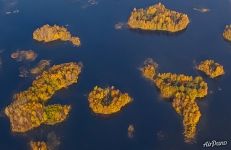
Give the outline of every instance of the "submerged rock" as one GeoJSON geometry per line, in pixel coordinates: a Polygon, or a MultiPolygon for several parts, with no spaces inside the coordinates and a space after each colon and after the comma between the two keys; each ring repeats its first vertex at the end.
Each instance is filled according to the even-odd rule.
{"type": "Polygon", "coordinates": [[[25,66],[19,67],[19,77],[24,77],[22,78],[28,77],[41,75],[42,72],[48,70],[48,67],[49,69],[51,63],[50,60],[41,60],[33,67],[25,66]]]}
{"type": "Polygon", "coordinates": [[[47,139],[47,146],[49,150],[58,150],[58,147],[61,143],[60,139],[54,132],[50,132],[49,134],[48,132],[47,139]]]}
{"type": "Polygon", "coordinates": [[[38,64],[34,67],[30,69],[30,73],[33,75],[37,75],[40,74],[46,69],[50,66],[50,60],[40,60],[38,64]]]}
{"type": "Polygon", "coordinates": [[[34,142],[36,141],[31,141],[30,144],[31,150],[48,150],[47,145],[44,141],[38,141],[34,142]]]}
{"type": "Polygon", "coordinates": [[[177,32],[182,30],[186,28],[190,22],[188,16],[185,14],[181,13],[171,10],[167,9],[163,4],[159,3],[144,9],[133,9],[133,10],[128,20],[128,26],[132,29],[151,30],[156,31],[160,31],[177,32]]]}
{"type": "Polygon", "coordinates": [[[56,25],[52,26],[51,26],[47,24],[37,29],[33,32],[33,39],[42,42],[50,42],[58,40],[65,41],[70,41],[73,45],[78,46],[80,46],[81,42],[80,43],[80,38],[76,36],[72,36],[71,34],[65,27],[56,25]]]}
{"type": "Polygon", "coordinates": [[[134,125],[130,124],[128,127],[128,136],[129,138],[133,138],[134,136],[135,129],[134,125]]]}
{"type": "Polygon", "coordinates": [[[95,86],[93,90],[90,92],[88,96],[89,106],[95,114],[106,114],[104,115],[112,114],[118,112],[125,106],[132,101],[132,99],[127,93],[123,93],[113,87],[114,86],[105,88],[104,89],[97,86],[95,86]]]}
{"type": "Polygon", "coordinates": [[[196,67],[197,70],[199,70],[203,72],[211,78],[215,78],[220,76],[224,74],[225,74],[225,72],[223,66],[213,60],[206,60],[204,61],[203,61],[198,65],[196,67]]]}
{"type": "Polygon", "coordinates": [[[38,76],[36,80],[34,80],[31,87],[24,91],[16,94],[13,99],[14,100],[10,105],[5,108],[5,115],[10,118],[11,128],[13,132],[25,132],[30,130],[41,125],[41,124],[45,124],[52,125],[64,121],[68,115],[71,107],[68,105],[60,105],[58,104],[45,106],[45,103],[53,96],[55,92],[61,89],[69,86],[72,84],[77,83],[78,77],[81,71],[81,65],[76,63],[70,62],[72,63],[68,63],[52,66],[48,71],[44,71],[40,76],[38,76]]]}
{"type": "Polygon", "coordinates": [[[231,42],[231,23],[230,25],[226,25],[226,26],[224,30],[223,35],[224,39],[226,39],[226,40],[231,42]]]}
{"type": "Polygon", "coordinates": [[[206,8],[194,8],[192,9],[201,13],[206,13],[210,11],[210,9],[206,8]]]}
{"type": "Polygon", "coordinates": [[[152,81],[157,87],[160,90],[162,97],[172,99],[172,105],[176,112],[183,117],[184,134],[185,140],[186,142],[190,142],[194,140],[196,133],[196,127],[198,123],[201,116],[201,114],[198,106],[196,102],[195,103],[196,98],[202,98],[206,96],[208,92],[208,88],[207,84],[203,79],[202,77],[198,76],[194,78],[192,76],[188,76],[183,74],[163,73],[157,73],[157,65],[155,65],[154,61],[153,61],[147,60],[149,61],[145,61],[144,65],[141,69],[143,76],[148,79],[152,81]]]}
{"type": "Polygon", "coordinates": [[[17,14],[20,12],[18,9],[16,9],[14,10],[5,12],[6,15],[17,14]]]}
{"type": "Polygon", "coordinates": [[[30,73],[27,67],[25,66],[21,66],[23,67],[19,67],[19,77],[25,78],[30,76],[30,73]]]}
{"type": "Polygon", "coordinates": [[[164,131],[160,130],[161,131],[158,131],[156,135],[158,140],[161,141],[163,141],[167,139],[168,137],[168,136],[164,131]]]}
{"type": "Polygon", "coordinates": [[[126,28],[127,28],[127,23],[121,22],[119,22],[115,24],[114,27],[116,30],[120,30],[126,28]]]}
{"type": "Polygon", "coordinates": [[[37,58],[37,54],[32,50],[17,50],[17,51],[12,53],[11,56],[11,58],[16,60],[17,61],[21,61],[19,62],[24,61],[33,61],[37,58]]]}

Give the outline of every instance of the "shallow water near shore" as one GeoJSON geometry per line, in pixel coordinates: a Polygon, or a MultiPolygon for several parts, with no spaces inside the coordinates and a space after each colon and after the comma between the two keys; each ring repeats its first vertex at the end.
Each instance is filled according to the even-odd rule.
{"type": "Polygon", "coordinates": [[[185,0],[169,1],[165,0],[161,1],[167,8],[188,14],[191,22],[185,31],[175,34],[170,34],[138,31],[125,28],[118,30],[114,28],[117,23],[126,22],[133,8],[143,8],[156,3],[160,1],[148,0],[143,1],[137,0],[100,0],[96,1],[80,0],[41,0],[37,1],[25,0],[0,0],[0,107],[1,111],[0,124],[0,149],[15,150],[24,150],[29,149],[28,144],[30,140],[48,140],[48,134],[53,133],[60,143],[52,147],[61,150],[132,150],[177,150],[186,149],[191,150],[202,149],[205,142],[214,140],[219,141],[228,141],[227,145],[218,149],[231,149],[230,141],[231,133],[230,85],[231,81],[231,44],[224,40],[222,35],[225,25],[231,23],[231,0],[225,0],[221,1],[211,0],[202,1],[198,0],[183,1],[185,0]],[[72,108],[70,115],[65,122],[52,126],[42,126],[24,134],[15,134],[10,131],[10,124],[8,118],[3,115],[3,109],[12,102],[12,95],[25,89],[31,85],[34,77],[19,78],[19,68],[23,66],[34,66],[42,59],[51,60],[51,64],[57,64],[74,61],[83,63],[83,70],[80,75],[78,83],[56,93],[49,103],[71,104],[72,108]],[[209,85],[209,94],[198,102],[202,115],[198,127],[198,131],[195,143],[190,144],[184,143],[182,120],[177,114],[168,100],[162,99],[154,84],[143,78],[139,69],[146,58],[153,58],[159,65],[160,72],[182,73],[193,76],[201,75],[209,85]],[[117,114],[106,117],[95,115],[88,106],[87,95],[95,85],[104,86],[114,86],[124,92],[128,92],[133,98],[133,102],[117,114]],[[40,43],[32,40],[32,34],[35,29],[47,23],[66,26],[72,34],[80,37],[82,43],[81,47],[75,47],[67,42],[40,43]],[[196,70],[194,65],[205,59],[213,59],[223,65],[225,69],[225,75],[217,79],[211,79],[196,70]],[[34,62],[16,62],[10,58],[11,53],[18,49],[33,49],[38,55],[34,62]],[[131,123],[135,130],[133,138],[128,137],[128,127],[131,123]],[[202,7],[211,10],[205,14],[193,9],[202,7]]]}

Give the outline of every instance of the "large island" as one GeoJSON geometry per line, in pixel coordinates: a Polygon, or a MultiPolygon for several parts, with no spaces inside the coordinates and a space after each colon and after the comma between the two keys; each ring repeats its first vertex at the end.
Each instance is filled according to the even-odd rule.
{"type": "Polygon", "coordinates": [[[138,9],[134,8],[128,20],[128,26],[132,29],[138,29],[145,30],[158,31],[177,32],[185,29],[188,25],[190,21],[189,20],[188,16],[185,14],[174,11],[166,8],[163,4],[159,3],[144,9],[138,9]]]}
{"type": "Polygon", "coordinates": [[[145,61],[144,65],[141,69],[143,76],[147,79],[151,80],[156,86],[160,91],[163,98],[168,98],[172,100],[172,105],[175,110],[179,115],[183,117],[184,135],[186,143],[187,142],[191,142],[194,140],[196,133],[196,127],[198,123],[201,116],[201,113],[197,104],[196,101],[197,98],[202,98],[206,96],[207,94],[208,87],[206,82],[199,76],[193,78],[192,76],[188,76],[183,74],[165,73],[158,73],[158,66],[153,60],[149,59],[145,61]]]}
{"type": "Polygon", "coordinates": [[[82,65],[72,62],[70,63],[66,63],[58,65],[55,65],[47,71],[45,71],[33,81],[32,85],[26,90],[18,93],[13,96],[13,101],[10,105],[5,108],[5,113],[10,120],[12,132],[25,132],[30,130],[36,127],[38,127],[42,124],[46,124],[51,125],[64,121],[68,115],[68,114],[72,106],[66,105],[55,104],[51,105],[44,105],[55,93],[57,91],[67,87],[77,82],[79,74],[80,74],[82,65]]]}

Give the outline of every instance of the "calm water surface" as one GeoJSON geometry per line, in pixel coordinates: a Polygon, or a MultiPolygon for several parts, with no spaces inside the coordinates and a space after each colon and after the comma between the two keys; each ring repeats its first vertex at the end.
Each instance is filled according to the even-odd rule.
{"type": "MultiPolygon", "coordinates": [[[[51,103],[71,104],[73,108],[68,119],[63,123],[53,126],[43,126],[24,134],[13,134],[10,130],[9,120],[1,112],[0,123],[0,150],[27,150],[29,140],[47,140],[48,134],[56,135],[60,142],[58,149],[63,150],[186,150],[201,150],[204,142],[210,140],[228,140],[228,145],[219,149],[226,150],[231,149],[231,108],[230,95],[231,73],[231,44],[223,40],[222,33],[225,25],[231,23],[231,0],[190,0],[160,1],[170,8],[189,14],[191,22],[186,30],[178,34],[171,35],[132,31],[128,29],[115,30],[114,25],[119,22],[126,22],[131,10],[135,7],[144,7],[159,2],[154,0],[98,0],[98,2],[83,0],[0,0],[0,109],[3,110],[11,101],[13,94],[28,88],[34,78],[19,78],[19,67],[26,66],[33,66],[42,59],[50,59],[54,65],[72,61],[83,62],[84,68],[77,84],[60,91],[52,98],[51,103]],[[183,73],[195,76],[201,74],[194,69],[195,64],[204,59],[212,58],[224,65],[226,73],[223,77],[213,80],[203,76],[209,85],[210,95],[198,102],[202,115],[198,128],[197,142],[193,144],[184,144],[183,135],[182,120],[173,109],[170,103],[161,99],[159,93],[153,85],[142,77],[138,69],[146,58],[152,58],[159,64],[161,72],[168,72],[183,73]],[[94,115],[88,107],[87,94],[96,85],[104,86],[113,85],[122,90],[127,92],[134,98],[134,102],[119,113],[109,117],[102,117],[94,115]],[[32,31],[46,23],[50,24],[67,25],[70,31],[81,38],[82,44],[80,48],[73,47],[70,43],[56,42],[45,44],[36,42],[32,38],[32,31]],[[36,61],[30,63],[16,62],[10,58],[10,54],[17,49],[34,49],[38,54],[36,61]],[[135,134],[133,139],[129,139],[127,135],[128,124],[133,124],[135,128],[135,134]],[[193,10],[194,7],[208,7],[211,11],[207,13],[203,13],[193,10]],[[19,9],[18,13],[5,14],[11,12],[19,9]]],[[[53,143],[57,140],[52,138],[53,143]]]]}

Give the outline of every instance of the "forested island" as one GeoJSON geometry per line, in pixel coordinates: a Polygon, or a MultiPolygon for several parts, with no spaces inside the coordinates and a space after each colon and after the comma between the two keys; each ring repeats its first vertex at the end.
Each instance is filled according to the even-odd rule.
{"type": "Polygon", "coordinates": [[[226,39],[226,40],[231,42],[231,23],[230,25],[226,25],[226,26],[224,30],[223,35],[224,39],[226,39]]]}
{"type": "Polygon", "coordinates": [[[95,86],[93,90],[90,92],[88,96],[89,106],[95,114],[102,114],[106,115],[111,114],[118,112],[125,106],[129,103],[132,102],[132,98],[127,94],[129,93],[123,93],[119,90],[112,86],[111,87],[103,88],[96,86],[95,86]]]}
{"type": "Polygon", "coordinates": [[[150,30],[154,31],[158,31],[177,32],[183,30],[187,27],[190,22],[189,18],[186,14],[174,11],[166,8],[163,4],[159,3],[154,5],[147,7],[149,8],[142,9],[144,8],[138,9],[134,8],[128,20],[128,26],[132,29],[150,30]]]}
{"type": "Polygon", "coordinates": [[[52,125],[64,121],[68,115],[68,114],[72,106],[66,105],[62,105],[58,104],[48,105],[46,107],[45,103],[54,95],[56,91],[67,87],[77,82],[79,74],[80,74],[82,65],[72,62],[70,63],[66,63],[52,66],[48,71],[45,71],[33,81],[32,85],[26,90],[18,93],[13,96],[13,101],[10,105],[5,108],[5,113],[10,120],[12,132],[25,132],[30,130],[41,125],[41,124],[45,124],[52,125]]]}
{"type": "Polygon", "coordinates": [[[218,63],[213,60],[206,60],[201,62],[199,62],[201,63],[196,66],[196,69],[201,71],[205,73],[205,74],[211,78],[215,78],[220,76],[224,74],[225,74],[224,67],[218,63]]]}
{"type": "Polygon", "coordinates": [[[186,142],[190,142],[194,140],[196,133],[196,127],[200,119],[201,115],[201,113],[197,104],[195,100],[198,98],[202,98],[206,96],[207,95],[208,87],[206,82],[199,76],[193,78],[192,76],[188,76],[183,74],[163,73],[158,73],[158,65],[151,59],[149,59],[144,62],[143,68],[142,66],[141,71],[144,77],[152,81],[160,91],[162,97],[171,99],[172,105],[175,110],[179,115],[183,117],[184,134],[185,140],[186,142]]]}
{"type": "Polygon", "coordinates": [[[81,45],[80,38],[76,36],[72,36],[71,34],[65,27],[56,25],[51,26],[47,24],[37,29],[33,32],[33,39],[38,41],[41,42],[45,42],[45,43],[54,41],[58,40],[65,41],[70,41],[73,45],[78,46],[80,46],[81,45]]]}

